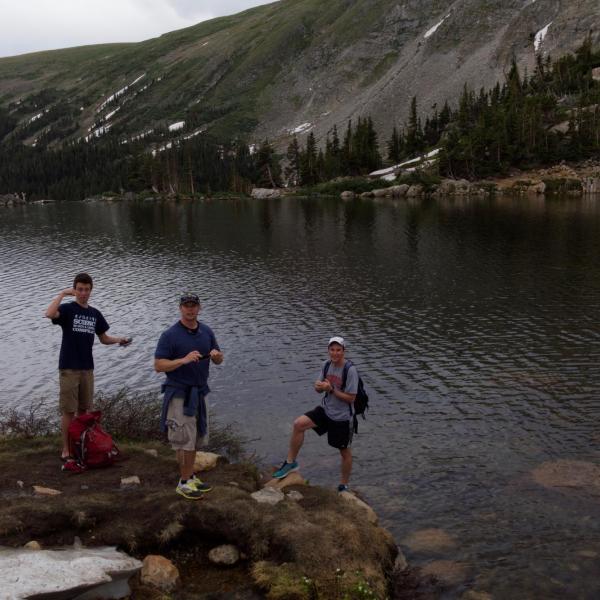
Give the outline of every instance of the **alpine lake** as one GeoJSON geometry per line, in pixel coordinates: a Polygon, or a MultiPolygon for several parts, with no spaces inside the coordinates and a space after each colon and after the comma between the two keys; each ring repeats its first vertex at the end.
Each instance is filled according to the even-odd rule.
{"type": "MultiPolygon", "coordinates": [[[[0,209],[0,411],[57,398],[60,330],[42,317],[49,302],[80,270],[92,273],[95,282],[91,304],[102,311],[114,335],[132,335],[133,343],[127,348],[94,345],[97,392],[159,390],[161,377],[152,370],[153,354],[160,333],[178,319],[178,296],[187,289],[199,293],[203,304],[201,319],[213,328],[226,358],[222,366],[212,366],[210,404],[221,423],[234,423],[264,464],[279,464],[285,457],[292,420],[320,402],[313,388],[331,335],[345,336],[348,356],[357,366],[372,401],[355,439],[352,486],[372,505],[413,566],[441,565],[455,578],[442,597],[459,598],[469,589],[488,593],[495,599],[599,599],[600,593],[600,196],[587,198],[394,201],[371,199],[344,202],[335,198],[289,198],[261,201],[247,199],[179,202],[85,202],[34,204],[0,209]]],[[[301,472],[311,483],[336,488],[340,455],[310,431],[300,457],[301,472]]]]}

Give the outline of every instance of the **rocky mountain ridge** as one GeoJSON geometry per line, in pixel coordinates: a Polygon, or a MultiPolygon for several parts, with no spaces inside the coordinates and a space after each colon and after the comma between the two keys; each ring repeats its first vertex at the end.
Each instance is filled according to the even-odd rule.
{"type": "Polygon", "coordinates": [[[387,138],[394,123],[403,126],[411,98],[417,95],[423,116],[446,99],[455,100],[465,85],[475,88],[493,86],[504,74],[514,55],[522,68],[532,71],[538,54],[557,56],[576,49],[590,32],[594,43],[600,43],[600,7],[597,0],[509,0],[499,3],[486,0],[332,0],[325,5],[315,0],[283,0],[228,17],[213,20],[141,43],[91,46],[0,59],[0,105],[6,107],[16,129],[3,136],[5,140],[12,136],[29,145],[55,142],[62,139],[101,138],[111,130],[121,141],[146,138],[158,151],[179,139],[211,132],[218,137],[242,136],[252,142],[267,137],[284,147],[294,132],[301,137],[312,130],[321,141],[334,124],[343,128],[347,120],[370,114],[382,138],[387,138]]]}

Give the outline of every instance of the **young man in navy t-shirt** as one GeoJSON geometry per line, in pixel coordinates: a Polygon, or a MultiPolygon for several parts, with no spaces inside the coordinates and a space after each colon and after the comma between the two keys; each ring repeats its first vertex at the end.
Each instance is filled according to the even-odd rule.
{"type": "Polygon", "coordinates": [[[68,428],[75,415],[84,413],[90,410],[93,402],[94,384],[94,367],[92,351],[95,335],[99,337],[101,343],[127,345],[132,339],[124,337],[111,337],[107,333],[109,326],[100,311],[90,306],[88,302],[93,286],[92,278],[86,273],[81,273],[75,276],[73,287],[61,291],[53,300],[44,315],[62,328],[62,340],[59,359],[59,378],[60,388],[59,405],[61,414],[62,448],[61,458],[65,461],[71,460],[68,439],[68,428]],[[75,296],[75,302],[61,303],[67,296],[75,296]]]}
{"type": "Polygon", "coordinates": [[[160,336],[155,353],[154,370],[166,374],[161,422],[161,428],[167,431],[170,444],[175,451],[179,465],[180,479],[176,488],[177,493],[188,499],[196,500],[211,489],[194,474],[194,464],[197,450],[208,440],[208,409],[205,396],[210,392],[208,385],[209,363],[222,364],[223,357],[212,329],[205,324],[198,321],[200,306],[199,297],[195,294],[185,294],[180,299],[180,319],[160,336]]]}

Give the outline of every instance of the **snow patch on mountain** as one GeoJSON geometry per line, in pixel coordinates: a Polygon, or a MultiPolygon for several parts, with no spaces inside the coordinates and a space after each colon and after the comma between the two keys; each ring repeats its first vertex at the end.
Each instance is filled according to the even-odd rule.
{"type": "Polygon", "coordinates": [[[125,86],[107,98],[99,107],[96,112],[100,112],[111,102],[120,96],[121,96],[127,92],[127,90],[141,80],[141,79],[147,75],[144,73],[129,84],[125,86]]]}
{"type": "Polygon", "coordinates": [[[104,120],[107,121],[116,113],[120,110],[121,107],[119,106],[107,114],[105,115],[104,120]]]}
{"type": "Polygon", "coordinates": [[[100,127],[97,128],[84,138],[86,142],[90,141],[93,137],[98,138],[108,132],[111,127],[111,124],[107,124],[107,125],[100,127]]]}
{"type": "Polygon", "coordinates": [[[291,129],[288,130],[290,134],[298,134],[305,133],[312,129],[314,125],[312,123],[308,122],[300,125],[295,128],[291,129]]]}
{"type": "Polygon", "coordinates": [[[432,36],[450,15],[451,14],[448,14],[438,23],[429,29],[424,35],[424,39],[427,39],[432,36]]]}
{"type": "Polygon", "coordinates": [[[547,35],[549,29],[553,22],[551,22],[536,33],[534,40],[534,46],[535,52],[538,52],[543,42],[547,35]]]}
{"type": "Polygon", "coordinates": [[[403,168],[411,165],[415,165],[420,162],[423,161],[419,167],[429,166],[435,162],[433,159],[440,153],[441,148],[437,148],[425,154],[408,160],[393,166],[372,172],[368,175],[371,177],[376,177],[391,180],[393,179],[392,174],[395,178],[396,171],[403,169],[408,172],[414,171],[416,167],[405,169],[403,168]]]}

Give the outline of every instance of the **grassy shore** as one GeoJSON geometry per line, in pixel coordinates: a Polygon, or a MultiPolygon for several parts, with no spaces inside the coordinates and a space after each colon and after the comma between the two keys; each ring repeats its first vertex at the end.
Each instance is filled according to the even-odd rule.
{"type": "Polygon", "coordinates": [[[114,466],[77,474],[61,473],[56,421],[48,418],[46,405],[37,405],[22,413],[10,410],[0,420],[0,537],[6,546],[19,547],[34,539],[46,548],[72,545],[77,536],[85,546],[113,545],[141,559],[148,554],[161,554],[173,560],[181,572],[181,585],[168,596],[133,581],[133,598],[180,600],[229,597],[312,600],[344,600],[372,598],[425,598],[422,583],[409,571],[393,570],[398,549],[390,533],[367,520],[363,509],[339,497],[337,493],[310,485],[295,485],[284,491],[296,490],[303,496],[295,501],[287,497],[277,505],[259,504],[251,496],[268,478],[243,452],[243,441],[231,427],[215,425],[211,448],[230,458],[202,476],[214,489],[197,503],[176,496],[177,467],[173,451],[164,443],[158,430],[158,404],[155,397],[123,393],[98,397],[98,407],[104,410],[104,425],[114,436],[125,458],[114,466]],[[209,563],[208,550],[225,543],[235,544],[245,558],[234,567],[223,569],[209,563]],[[43,497],[34,493],[33,485],[58,490],[60,495],[43,497]],[[138,475],[141,485],[123,488],[121,478],[138,475]]]}

